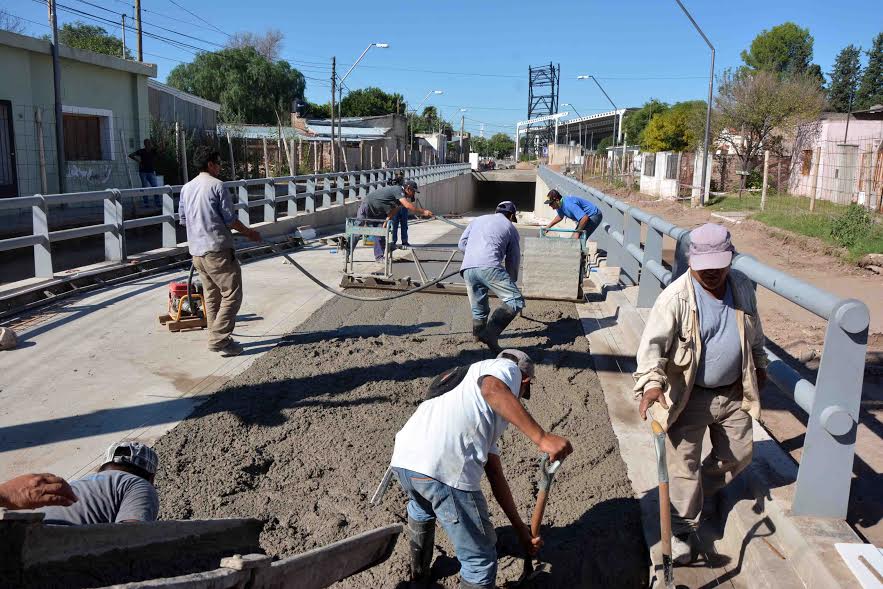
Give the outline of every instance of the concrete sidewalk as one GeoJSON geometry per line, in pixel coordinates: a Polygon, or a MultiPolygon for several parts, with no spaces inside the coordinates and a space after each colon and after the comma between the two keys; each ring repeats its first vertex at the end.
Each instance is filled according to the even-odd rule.
{"type": "MultiPolygon", "coordinates": [[[[276,345],[282,336],[292,331],[332,296],[301,274],[279,256],[243,265],[245,297],[234,335],[247,349],[240,357],[222,358],[206,349],[206,331],[170,333],[156,318],[166,310],[167,283],[187,275],[182,271],[158,275],[96,292],[36,311],[20,334],[21,343],[16,350],[3,353],[0,365],[0,481],[26,472],[50,472],[73,479],[98,466],[107,447],[120,439],[138,438],[151,443],[187,416],[193,408],[234,375],[241,373],[258,357],[276,345]]],[[[336,288],[344,261],[333,246],[311,246],[292,255],[324,282],[336,288]]],[[[438,221],[411,224],[411,243],[428,243],[449,232],[451,227],[438,221]]],[[[369,248],[359,247],[359,259],[369,259],[369,248]]]]}

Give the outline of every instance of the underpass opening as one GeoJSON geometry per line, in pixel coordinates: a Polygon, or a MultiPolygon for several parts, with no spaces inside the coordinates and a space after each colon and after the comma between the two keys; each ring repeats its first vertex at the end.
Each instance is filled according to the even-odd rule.
{"type": "Polygon", "coordinates": [[[502,201],[511,201],[515,204],[518,211],[533,211],[536,185],[536,174],[534,170],[500,170],[477,173],[473,174],[477,181],[476,186],[476,212],[493,211],[497,204],[502,201]]]}

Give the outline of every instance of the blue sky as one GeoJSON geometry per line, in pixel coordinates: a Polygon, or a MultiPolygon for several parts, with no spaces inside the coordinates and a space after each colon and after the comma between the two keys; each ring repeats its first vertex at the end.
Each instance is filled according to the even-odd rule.
{"type": "MultiPolygon", "coordinates": [[[[346,82],[350,89],[372,85],[402,93],[413,107],[433,88],[445,91],[431,100],[447,119],[459,121],[460,108],[467,108],[466,129],[476,132],[484,121],[486,136],[498,131],[512,132],[515,121],[525,118],[527,106],[527,67],[551,61],[561,66],[560,103],[572,103],[582,116],[608,109],[608,103],[591,81],[577,81],[577,74],[595,74],[618,106],[639,106],[652,96],[669,102],[706,97],[709,51],[673,0],[634,0],[630,2],[503,2],[349,1],[299,3],[279,0],[254,0],[247,3],[230,0],[142,0],[144,30],[211,50],[224,43],[227,34],[244,30],[259,32],[278,27],[286,35],[282,54],[307,76],[307,97],[315,102],[328,100],[331,56],[335,54],[344,71],[370,42],[390,43],[389,49],[372,49],[346,82]],[[158,25],[191,36],[196,40],[158,29],[158,25]]],[[[716,72],[740,63],[739,54],[758,32],[789,20],[809,29],[815,40],[815,60],[827,74],[839,50],[851,42],[867,49],[874,35],[883,29],[883,13],[879,0],[852,0],[847,6],[836,2],[812,0],[744,0],[740,2],[683,1],[717,49],[716,72]]],[[[193,52],[145,37],[145,59],[157,63],[161,81],[177,63],[193,59],[193,52]]],[[[0,8],[33,22],[26,22],[30,35],[46,34],[46,7],[40,0],[0,0],[0,8]]],[[[60,5],[119,22],[117,13],[131,11],[131,3],[124,0],[60,0],[60,5]]],[[[91,19],[60,9],[60,22],[91,19]]],[[[120,26],[103,25],[116,36],[120,26]]],[[[127,43],[134,47],[134,33],[128,34],[127,43]]]]}

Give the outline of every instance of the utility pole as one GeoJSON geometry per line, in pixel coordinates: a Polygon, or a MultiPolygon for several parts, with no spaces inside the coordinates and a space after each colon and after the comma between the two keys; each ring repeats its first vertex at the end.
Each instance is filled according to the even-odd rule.
{"type": "Polygon", "coordinates": [[[126,15],[121,13],[122,35],[122,58],[126,60],[126,15]]]}
{"type": "Polygon", "coordinates": [[[460,163],[464,163],[464,144],[463,140],[465,123],[465,115],[461,115],[461,124],[459,142],[460,159],[460,163]]]}
{"type": "Polygon", "coordinates": [[[141,0],[135,0],[135,13],[137,37],[137,57],[139,62],[143,62],[142,39],[141,3],[141,0]]]}
{"type": "Polygon", "coordinates": [[[66,168],[64,154],[63,111],[61,97],[61,70],[59,54],[56,0],[48,0],[49,15],[52,32],[52,55],[54,87],[55,130],[58,185],[60,193],[66,193],[66,177],[65,172],[66,168]]]}
{"type": "Polygon", "coordinates": [[[332,57],[331,88],[331,163],[333,171],[337,171],[336,155],[335,148],[335,127],[334,122],[335,104],[336,76],[336,57],[332,57]]]}

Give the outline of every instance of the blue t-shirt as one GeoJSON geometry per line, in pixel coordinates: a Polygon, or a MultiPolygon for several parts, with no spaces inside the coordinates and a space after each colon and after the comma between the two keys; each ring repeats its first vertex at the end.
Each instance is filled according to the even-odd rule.
{"type": "Polygon", "coordinates": [[[589,201],[575,196],[563,196],[561,205],[556,211],[558,216],[571,219],[577,223],[585,216],[592,216],[600,213],[599,209],[589,201]]]}

